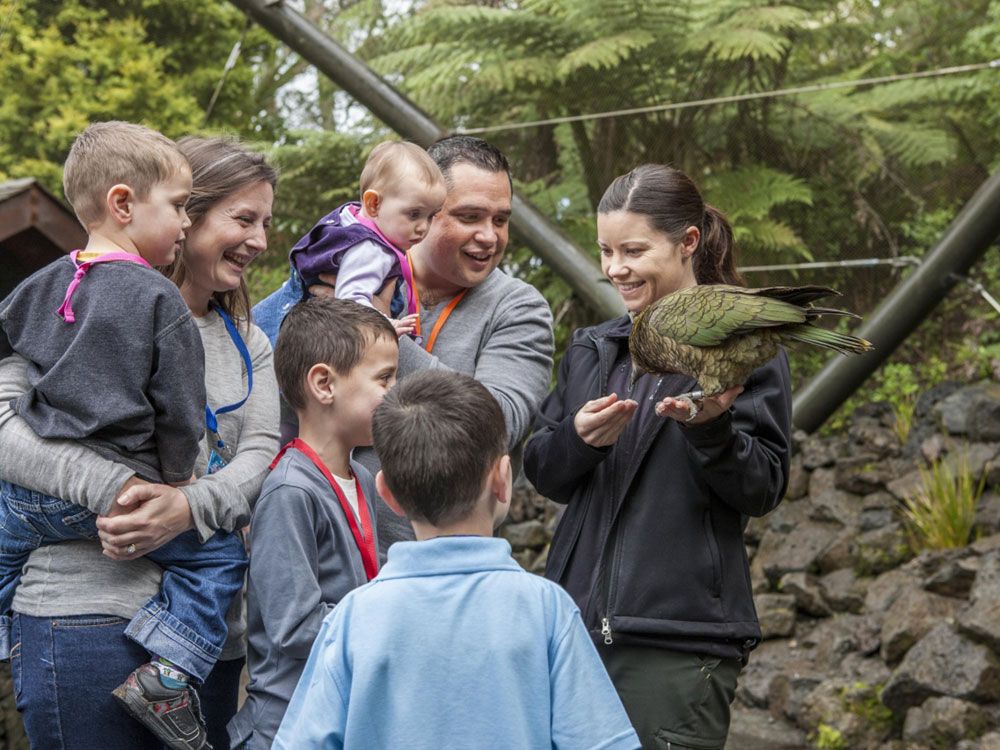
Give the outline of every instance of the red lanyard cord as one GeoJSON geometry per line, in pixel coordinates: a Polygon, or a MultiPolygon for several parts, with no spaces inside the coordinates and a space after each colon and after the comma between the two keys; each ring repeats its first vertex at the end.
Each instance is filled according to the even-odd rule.
{"type": "Polygon", "coordinates": [[[282,448],[270,465],[272,471],[289,448],[295,448],[308,457],[329,483],[340,503],[361,556],[367,580],[372,580],[378,572],[378,563],[371,518],[365,496],[360,483],[355,476],[356,489],[358,496],[358,513],[361,523],[360,530],[355,515],[345,495],[332,474],[320,458],[307,443],[299,438],[295,438],[282,448]]]}

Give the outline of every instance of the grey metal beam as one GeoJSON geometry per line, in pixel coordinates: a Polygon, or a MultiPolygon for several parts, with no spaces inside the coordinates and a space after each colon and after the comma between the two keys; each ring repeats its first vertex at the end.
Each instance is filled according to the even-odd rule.
{"type": "Polygon", "coordinates": [[[874,342],[874,351],[858,356],[836,356],[808,383],[796,392],[793,402],[793,423],[807,432],[814,431],[888,358],[897,347],[931,312],[975,262],[987,251],[1000,235],[1000,170],[982,184],[921,263],[901,281],[855,333],[874,342]]]}
{"type": "MultiPolygon", "coordinates": [[[[324,34],[302,15],[279,0],[230,0],[234,5],[310,63],[364,106],[395,132],[425,147],[448,133],[427,114],[338,43],[324,34]]],[[[602,318],[611,318],[624,313],[624,306],[618,294],[603,276],[595,261],[580,250],[529,202],[515,193],[511,226],[542,260],[564,279],[583,302],[602,318]]]]}

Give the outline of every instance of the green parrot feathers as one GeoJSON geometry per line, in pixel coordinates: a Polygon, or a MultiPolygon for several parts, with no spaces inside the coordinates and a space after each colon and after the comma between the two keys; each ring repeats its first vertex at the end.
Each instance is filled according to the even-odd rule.
{"type": "Polygon", "coordinates": [[[633,380],[642,373],[682,373],[695,378],[705,396],[715,395],[746,382],[753,372],[775,356],[781,344],[791,342],[807,343],[844,353],[860,353],[872,349],[871,343],[863,339],[823,328],[813,323],[817,318],[828,315],[857,317],[846,311],[812,306],[813,301],[838,293],[821,286],[752,288],[721,285],[699,285],[666,295],[635,316],[629,340],[633,366],[633,380]]]}
{"type": "Polygon", "coordinates": [[[845,310],[812,307],[812,301],[838,294],[835,290],[820,286],[749,288],[724,285],[698,285],[677,291],[658,300],[637,316],[634,325],[641,328],[649,325],[658,334],[681,344],[698,347],[719,346],[735,337],[763,329],[772,329],[784,339],[817,345],[840,351],[862,352],[871,349],[871,343],[852,336],[836,333],[812,324],[813,320],[822,315],[856,316],[845,310]]]}

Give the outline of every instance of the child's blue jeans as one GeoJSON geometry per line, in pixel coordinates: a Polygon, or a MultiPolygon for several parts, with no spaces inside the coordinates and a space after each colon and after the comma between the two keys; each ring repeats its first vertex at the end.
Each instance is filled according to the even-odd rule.
{"type": "MultiPolygon", "coordinates": [[[[164,568],[160,591],[146,603],[132,619],[124,633],[152,654],[169,660],[200,682],[205,680],[221,653],[227,634],[225,616],[231,602],[242,588],[247,561],[244,545],[237,534],[218,532],[202,545],[194,531],[188,531],[144,556],[164,568]]],[[[10,656],[10,609],[23,567],[31,551],[46,544],[75,539],[98,539],[95,514],[81,506],[6,482],[0,482],[0,659],[10,656]]]]}

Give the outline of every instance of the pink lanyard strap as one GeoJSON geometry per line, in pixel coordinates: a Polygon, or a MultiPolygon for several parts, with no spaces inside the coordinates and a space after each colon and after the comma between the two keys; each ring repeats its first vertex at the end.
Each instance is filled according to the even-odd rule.
{"type": "Polygon", "coordinates": [[[360,210],[351,205],[348,210],[359,223],[373,231],[394,252],[400,265],[403,278],[407,286],[407,312],[411,314],[420,312],[414,295],[414,282],[411,267],[407,255],[400,250],[382,233],[373,220],[361,214],[360,210]]]}
{"type": "Polygon", "coordinates": [[[72,280],[67,289],[63,302],[56,312],[68,323],[75,323],[75,317],[70,300],[86,274],[93,265],[98,263],[118,261],[133,262],[151,269],[150,264],[140,256],[121,251],[105,253],[86,261],[78,262],[77,258],[83,250],[75,250],[70,254],[70,258],[76,267],[76,271],[72,280]]]}

